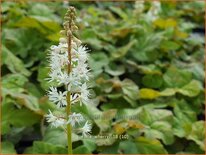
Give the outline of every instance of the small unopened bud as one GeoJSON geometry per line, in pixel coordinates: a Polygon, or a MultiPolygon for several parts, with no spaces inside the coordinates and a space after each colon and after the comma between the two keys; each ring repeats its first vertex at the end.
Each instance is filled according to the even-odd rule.
{"type": "Polygon", "coordinates": [[[75,37],[73,37],[74,42],[79,46],[79,44],[80,46],[82,42],[78,39],[75,37]]]}
{"type": "Polygon", "coordinates": [[[77,45],[73,40],[71,44],[72,46],[72,47],[76,49],[77,47],[77,45]]]}
{"type": "Polygon", "coordinates": [[[71,17],[75,17],[75,15],[72,11],[70,14],[71,17]]]}
{"type": "Polygon", "coordinates": [[[60,33],[62,35],[66,35],[66,31],[65,30],[61,30],[60,33]]]}
{"type": "Polygon", "coordinates": [[[63,18],[66,20],[70,20],[70,17],[66,16],[63,18]]]}
{"type": "Polygon", "coordinates": [[[67,11],[65,15],[66,16],[68,17],[70,13],[70,12],[67,11]]]}
{"type": "Polygon", "coordinates": [[[72,35],[72,34],[71,30],[68,30],[67,32],[67,36],[72,35]]]}
{"type": "Polygon", "coordinates": [[[73,27],[72,25],[72,30],[75,31],[79,30],[78,29],[78,28],[75,24],[73,27]]]}
{"type": "Polygon", "coordinates": [[[75,12],[76,11],[74,7],[71,6],[69,9],[70,10],[73,12],[75,12]]]}
{"type": "Polygon", "coordinates": [[[69,23],[68,21],[64,22],[63,25],[64,27],[68,27],[69,23]]]}

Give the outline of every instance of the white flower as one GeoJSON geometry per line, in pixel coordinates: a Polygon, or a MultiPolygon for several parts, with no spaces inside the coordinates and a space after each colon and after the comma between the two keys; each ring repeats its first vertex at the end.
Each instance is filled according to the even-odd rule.
{"type": "Polygon", "coordinates": [[[57,117],[53,115],[51,111],[49,109],[49,114],[46,115],[46,118],[47,122],[52,122],[56,121],[57,117]]]}
{"type": "Polygon", "coordinates": [[[82,46],[80,46],[76,49],[75,49],[77,57],[79,62],[84,62],[82,63],[86,62],[87,58],[88,58],[87,53],[88,51],[86,47],[81,45],[82,46]]]}
{"type": "Polygon", "coordinates": [[[70,72],[69,79],[69,83],[67,89],[68,87],[68,91],[75,92],[77,87],[81,84],[79,77],[73,73],[73,70],[71,74],[70,72]]]}
{"type": "Polygon", "coordinates": [[[58,80],[59,84],[63,84],[67,85],[70,81],[70,79],[69,75],[65,72],[61,72],[58,77],[57,82],[58,80]]]}
{"type": "Polygon", "coordinates": [[[50,47],[51,51],[51,52],[55,53],[59,53],[60,51],[60,47],[58,46],[53,45],[50,47]]]}
{"type": "Polygon", "coordinates": [[[57,103],[57,106],[60,107],[67,105],[66,97],[67,93],[67,91],[63,92],[59,91],[58,93],[57,88],[53,87],[50,87],[50,91],[48,92],[49,100],[55,103],[57,103]]]}
{"type": "Polygon", "coordinates": [[[52,126],[57,127],[64,125],[65,125],[66,121],[62,118],[57,117],[53,115],[53,114],[49,109],[49,114],[46,115],[45,118],[46,116],[46,120],[49,124],[50,122],[52,126]]]}
{"type": "Polygon", "coordinates": [[[51,70],[49,74],[49,78],[47,78],[45,79],[49,81],[47,82],[51,82],[58,79],[58,77],[61,72],[61,70],[59,70],[58,68],[54,70],[51,70]]]}
{"type": "Polygon", "coordinates": [[[81,45],[77,48],[77,52],[79,55],[83,54],[87,54],[87,52],[88,52],[86,47],[81,45]]]}
{"type": "Polygon", "coordinates": [[[58,118],[55,122],[51,123],[51,125],[57,128],[57,127],[62,126],[66,124],[66,121],[64,119],[60,118],[58,118]]]}
{"type": "Polygon", "coordinates": [[[78,63],[78,64],[73,70],[73,74],[77,76],[81,79],[83,78],[84,79],[89,80],[89,78],[88,74],[90,70],[88,69],[88,65],[85,63],[78,63]]]}
{"type": "Polygon", "coordinates": [[[68,44],[66,42],[62,43],[60,42],[58,46],[59,47],[60,47],[62,53],[63,51],[66,52],[68,48],[68,44]]]}
{"type": "Polygon", "coordinates": [[[137,14],[138,14],[142,12],[143,12],[144,8],[144,0],[138,0],[136,1],[135,2],[135,7],[134,5],[135,11],[137,14]]]}
{"type": "Polygon", "coordinates": [[[87,104],[88,103],[90,94],[87,86],[85,82],[83,85],[82,83],[82,86],[80,88],[80,96],[79,94],[80,104],[83,104],[81,103],[87,104]]]}
{"type": "Polygon", "coordinates": [[[84,120],[83,116],[79,113],[80,114],[76,114],[75,112],[73,113],[70,115],[69,114],[69,119],[67,123],[70,124],[72,125],[70,126],[75,126],[75,123],[79,123],[78,124],[83,121],[84,121],[84,120]]]}
{"type": "Polygon", "coordinates": [[[158,18],[158,15],[161,10],[161,3],[157,1],[154,1],[153,3],[152,1],[152,5],[150,9],[147,14],[146,18],[149,20],[153,21],[158,18]]]}
{"type": "Polygon", "coordinates": [[[68,55],[67,51],[64,51],[65,49],[61,49],[61,51],[63,50],[63,52],[60,53],[52,52],[49,54],[49,64],[50,62],[49,67],[50,65],[51,69],[60,68],[65,67],[63,66],[68,65],[69,60],[68,59],[68,55]]]}
{"type": "Polygon", "coordinates": [[[89,124],[87,120],[85,124],[80,130],[82,133],[82,135],[86,137],[86,136],[90,135],[92,127],[90,123],[89,124]]]}

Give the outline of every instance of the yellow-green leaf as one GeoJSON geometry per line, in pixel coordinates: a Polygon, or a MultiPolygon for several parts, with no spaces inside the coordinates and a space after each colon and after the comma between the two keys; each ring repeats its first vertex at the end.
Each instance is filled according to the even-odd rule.
{"type": "Polygon", "coordinates": [[[154,99],[160,96],[161,95],[160,92],[155,90],[146,88],[142,88],[142,90],[141,88],[139,94],[141,99],[154,99]]]}

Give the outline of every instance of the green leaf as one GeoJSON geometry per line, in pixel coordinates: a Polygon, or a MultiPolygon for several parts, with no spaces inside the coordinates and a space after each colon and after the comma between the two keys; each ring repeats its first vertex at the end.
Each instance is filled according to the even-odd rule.
{"type": "Polygon", "coordinates": [[[6,99],[8,98],[4,99],[2,105],[1,104],[2,111],[1,126],[1,134],[3,135],[9,133],[11,128],[10,127],[10,122],[9,122],[11,114],[9,113],[14,110],[12,110],[13,108],[13,104],[10,102],[14,102],[10,99],[6,99]],[[6,102],[8,103],[5,103],[6,102]]]}
{"type": "Polygon", "coordinates": [[[94,117],[94,121],[100,129],[100,131],[107,131],[110,127],[111,129],[111,121],[114,117],[115,118],[117,111],[115,109],[111,109],[103,112],[99,112],[101,111],[95,113],[94,109],[93,112],[94,110],[93,114],[96,114],[93,116],[97,116],[98,116],[96,120],[95,118],[96,117],[94,117]],[[98,118],[99,117],[101,118],[98,118]]]}
{"type": "Polygon", "coordinates": [[[60,146],[66,147],[67,145],[67,136],[64,130],[60,128],[52,128],[51,126],[47,128],[45,132],[45,134],[43,140],[44,141],[47,143],[50,143],[57,146],[57,145],[60,146]]]}
{"type": "Polygon", "coordinates": [[[89,29],[85,29],[83,32],[82,30],[81,37],[84,41],[86,43],[90,45],[95,49],[99,50],[103,48],[104,47],[102,42],[97,37],[97,35],[94,29],[93,29],[87,28],[89,29]]]}
{"type": "Polygon", "coordinates": [[[118,154],[119,153],[118,150],[119,143],[117,142],[109,146],[105,146],[101,147],[101,151],[102,149],[101,153],[104,154],[115,154],[113,153],[118,154]]]}
{"type": "Polygon", "coordinates": [[[145,123],[145,128],[142,129],[142,132],[144,132],[146,138],[151,139],[160,139],[162,140],[164,144],[168,145],[173,143],[174,141],[174,137],[171,123],[173,122],[172,114],[171,112],[167,110],[155,109],[150,109],[143,108],[141,112],[138,114],[139,118],[139,119],[143,124],[144,125],[145,123]]]}
{"type": "Polygon", "coordinates": [[[107,147],[112,145],[113,144],[117,141],[117,139],[113,137],[114,136],[110,133],[107,134],[103,136],[108,136],[111,138],[102,139],[104,138],[97,138],[95,141],[98,147],[99,146],[107,146],[107,147]]]}
{"type": "Polygon", "coordinates": [[[145,136],[148,138],[153,139],[157,138],[158,139],[162,139],[163,143],[167,145],[172,144],[174,141],[174,137],[172,129],[171,131],[172,126],[168,122],[158,121],[160,122],[155,122],[152,124],[151,125],[151,129],[147,129],[143,132],[145,132],[145,136]]]}
{"type": "Polygon", "coordinates": [[[40,83],[41,87],[46,90],[48,90],[48,89],[51,84],[52,83],[47,82],[49,81],[45,79],[49,77],[50,76],[48,76],[50,71],[51,70],[47,67],[40,66],[38,69],[38,74],[37,79],[40,83]]]}
{"type": "Polygon", "coordinates": [[[161,48],[164,48],[162,49],[168,52],[168,50],[178,50],[181,46],[177,43],[173,41],[164,41],[163,43],[162,41],[161,48]]]}
{"type": "Polygon", "coordinates": [[[185,70],[181,70],[175,67],[170,67],[167,71],[163,76],[164,81],[166,86],[169,87],[181,87],[185,85],[191,81],[192,77],[192,76],[191,72],[189,72],[185,70]]]}
{"type": "Polygon", "coordinates": [[[127,140],[125,141],[120,141],[119,148],[118,148],[122,153],[127,154],[136,154],[138,152],[137,149],[136,144],[134,142],[127,140]]]}
{"type": "Polygon", "coordinates": [[[41,36],[35,29],[27,28],[19,28],[17,29],[13,28],[7,29],[9,28],[5,28],[3,32],[2,32],[5,36],[3,40],[5,42],[4,44],[14,55],[18,55],[22,58],[21,61],[23,61],[26,67],[31,67],[35,61],[46,57],[46,53],[41,50],[46,48],[44,47],[47,46],[48,46],[46,41],[44,37],[39,37],[41,36]],[[41,51],[39,52],[33,52],[35,51],[41,51]],[[43,46],[42,43],[42,42],[44,42],[43,46]],[[29,37],[31,36],[33,36],[34,37],[29,37]]]}
{"type": "Polygon", "coordinates": [[[155,99],[161,95],[160,92],[155,90],[146,88],[142,88],[141,90],[140,88],[139,97],[142,99],[155,99]]]}
{"type": "Polygon", "coordinates": [[[197,96],[200,92],[202,88],[201,84],[200,82],[196,80],[192,80],[192,81],[180,89],[178,89],[178,92],[186,96],[192,97],[197,96]]]}
{"type": "Polygon", "coordinates": [[[10,118],[9,122],[13,125],[17,127],[27,126],[31,126],[36,123],[40,122],[41,116],[38,115],[31,112],[30,110],[26,109],[23,109],[19,110],[12,110],[10,114],[10,118]]]}
{"type": "MultiPolygon", "coordinates": [[[[2,87],[7,89],[13,92],[14,93],[18,93],[16,92],[20,93],[24,92],[24,89],[23,88],[28,81],[28,79],[24,76],[22,74],[16,73],[14,74],[8,74],[2,77],[2,87]]],[[[3,90],[3,96],[7,95],[5,94],[3,90]]]]}
{"type": "Polygon", "coordinates": [[[32,7],[31,8],[28,12],[28,14],[32,17],[38,19],[36,20],[46,21],[50,20],[51,21],[59,21],[59,17],[58,19],[57,16],[53,13],[53,9],[51,9],[48,5],[40,3],[32,3],[32,7]]]}
{"type": "Polygon", "coordinates": [[[125,73],[125,67],[122,65],[117,65],[114,63],[110,63],[109,65],[105,66],[105,72],[113,76],[119,76],[125,73]]]}
{"type": "Polygon", "coordinates": [[[73,152],[75,154],[91,154],[91,153],[87,147],[82,145],[83,146],[80,146],[74,149],[73,152]]]}
{"type": "Polygon", "coordinates": [[[167,88],[161,92],[160,93],[161,96],[172,96],[176,94],[177,90],[178,89],[172,88],[167,88]]]}
{"type": "Polygon", "coordinates": [[[1,154],[17,154],[13,144],[12,143],[8,141],[5,141],[1,143],[1,154]]]}
{"type": "Polygon", "coordinates": [[[41,32],[44,33],[46,33],[46,31],[42,26],[36,19],[29,17],[25,17],[21,19],[17,22],[16,22],[14,26],[18,27],[29,28],[35,28],[41,32]]]}
{"type": "Polygon", "coordinates": [[[36,114],[29,110],[24,108],[20,109],[16,109],[14,105],[15,102],[6,98],[5,100],[4,98],[4,103],[2,105],[2,124],[1,126],[2,130],[2,134],[7,134],[10,130],[10,125],[12,125],[16,127],[27,127],[31,126],[36,123],[40,122],[41,116],[36,114]]]}
{"type": "Polygon", "coordinates": [[[137,95],[139,90],[138,87],[132,80],[128,79],[124,79],[121,83],[123,94],[129,97],[134,100],[137,99],[137,95]]]}
{"type": "Polygon", "coordinates": [[[205,122],[203,121],[198,121],[192,124],[192,129],[190,133],[187,138],[190,140],[193,140],[198,146],[199,144],[199,147],[203,150],[205,150],[205,122]]]}
{"type": "Polygon", "coordinates": [[[163,81],[162,76],[157,74],[152,75],[148,74],[150,75],[145,75],[142,80],[143,83],[146,87],[151,88],[160,88],[162,85],[163,81]]]}
{"type": "Polygon", "coordinates": [[[159,19],[161,18],[158,19],[154,21],[154,25],[160,28],[166,29],[167,28],[172,27],[176,27],[177,25],[177,24],[176,20],[171,18],[165,19],[159,19]]]}
{"type": "Polygon", "coordinates": [[[152,64],[148,65],[139,65],[137,66],[138,70],[140,70],[141,73],[146,74],[154,74],[161,75],[162,73],[160,69],[156,66],[152,64]]]}
{"type": "Polygon", "coordinates": [[[6,95],[8,95],[15,99],[16,99],[16,103],[22,106],[24,106],[30,110],[31,110],[40,115],[43,115],[43,111],[39,108],[39,104],[38,99],[34,96],[27,94],[29,95],[21,93],[16,92],[18,93],[13,92],[9,89],[5,88],[3,88],[3,93],[6,95]]]}
{"type": "Polygon", "coordinates": [[[121,18],[126,20],[128,17],[128,15],[121,9],[117,7],[111,7],[113,6],[109,7],[114,13],[118,14],[121,18]]]}
{"type": "Polygon", "coordinates": [[[144,62],[148,62],[156,60],[159,56],[159,52],[156,50],[159,46],[163,37],[163,33],[148,33],[150,34],[145,34],[139,38],[138,37],[138,41],[135,45],[135,51],[131,53],[134,59],[136,59],[138,61],[144,62]]]}
{"type": "Polygon", "coordinates": [[[175,113],[174,122],[174,134],[179,137],[185,137],[190,133],[192,128],[192,124],[197,121],[197,117],[196,114],[193,109],[191,106],[189,106],[191,105],[183,100],[180,101],[176,100],[174,102],[174,115],[175,113]]]}
{"type": "Polygon", "coordinates": [[[117,59],[119,59],[125,56],[136,42],[136,40],[134,40],[128,43],[128,44],[123,46],[119,48],[115,51],[111,53],[112,60],[117,59]]]}
{"type": "Polygon", "coordinates": [[[96,148],[95,140],[89,139],[83,139],[83,143],[86,148],[91,152],[93,152],[96,148]]]}
{"type": "Polygon", "coordinates": [[[65,147],[57,146],[53,144],[48,143],[40,141],[34,141],[33,144],[32,149],[32,153],[35,154],[65,154],[67,153],[67,149],[65,147]]]}
{"type": "Polygon", "coordinates": [[[146,139],[145,137],[141,137],[137,138],[135,142],[136,142],[137,150],[137,152],[135,153],[142,154],[167,154],[167,152],[159,141],[157,140],[146,139]]]}
{"type": "Polygon", "coordinates": [[[53,33],[47,36],[47,39],[51,40],[49,41],[58,42],[59,40],[59,39],[61,36],[59,32],[55,33],[53,33]]]}
{"type": "Polygon", "coordinates": [[[160,93],[161,96],[172,96],[176,94],[177,92],[183,95],[190,97],[194,97],[198,95],[202,89],[201,83],[200,82],[196,80],[192,80],[191,82],[181,88],[167,88],[161,92],[160,93]]]}
{"type": "Polygon", "coordinates": [[[93,53],[95,54],[91,54],[90,57],[89,62],[89,66],[90,66],[92,70],[98,70],[107,65],[108,65],[109,61],[109,59],[107,55],[103,53],[93,53]]]}
{"type": "Polygon", "coordinates": [[[23,62],[18,58],[8,49],[3,45],[2,46],[3,60],[3,64],[5,64],[12,73],[20,73],[26,76],[29,76],[31,74],[24,66],[23,62]]]}

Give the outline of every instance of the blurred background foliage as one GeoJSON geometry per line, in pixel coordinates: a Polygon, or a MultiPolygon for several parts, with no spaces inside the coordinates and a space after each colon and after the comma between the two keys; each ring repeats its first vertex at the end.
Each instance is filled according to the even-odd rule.
{"type": "Polygon", "coordinates": [[[36,154],[40,153],[55,154],[66,153],[66,136],[63,130],[52,128],[46,124],[43,116],[47,113],[48,109],[57,110],[55,105],[49,102],[45,94],[49,86],[45,79],[48,74],[47,51],[51,45],[58,44],[63,17],[69,4],[75,6],[78,13],[77,21],[80,29],[77,35],[91,50],[89,61],[93,76],[92,82],[94,98],[88,106],[74,106],[73,110],[84,114],[93,124],[92,135],[128,135],[128,137],[103,139],[93,138],[82,139],[76,135],[73,135],[73,143],[74,153],[119,153],[160,154],[189,153],[203,154],[205,137],[204,114],[204,7],[204,1],[181,2],[177,1],[161,1],[161,10],[156,19],[152,20],[146,15],[152,6],[152,1],[145,1],[143,10],[138,2],[60,2],[35,2],[18,0],[18,2],[3,2],[1,11],[2,33],[2,57],[1,61],[2,83],[2,118],[1,122],[2,154],[29,153],[36,154]],[[137,119],[127,119],[133,115],[137,119]],[[95,115],[102,116],[95,119],[95,115]]]}

